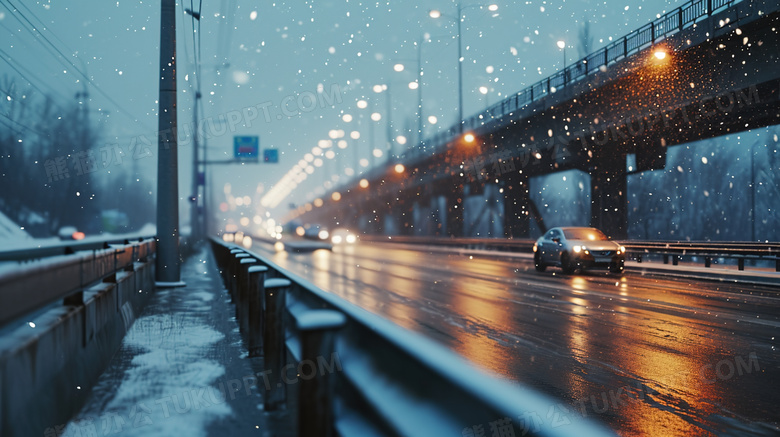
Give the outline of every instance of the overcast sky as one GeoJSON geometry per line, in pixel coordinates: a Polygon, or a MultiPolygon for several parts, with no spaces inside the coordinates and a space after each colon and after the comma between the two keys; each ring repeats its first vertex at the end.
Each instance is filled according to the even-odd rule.
{"type": "MultiPolygon", "coordinates": [[[[204,0],[202,6],[200,45],[201,77],[205,117],[215,121],[220,115],[259,106],[259,116],[248,123],[241,118],[233,130],[208,140],[210,158],[231,156],[233,135],[258,135],[262,148],[278,148],[281,163],[215,168],[215,191],[221,194],[224,183],[231,183],[234,195],[254,195],[269,188],[333,129],[360,132],[360,140],[352,141],[337,160],[320,168],[279,206],[311,199],[312,193],[332,174],[355,166],[355,144],[362,158],[369,158],[369,109],[358,109],[355,102],[366,98],[383,117],[374,125],[375,142],[383,147],[387,133],[387,92],[378,95],[371,90],[375,84],[389,85],[394,136],[402,135],[404,127],[416,128],[415,113],[418,95],[407,86],[415,77],[418,39],[427,36],[421,48],[423,108],[426,137],[453,124],[457,114],[457,46],[454,2],[439,0],[374,2],[326,1],[253,2],[230,0],[204,0]],[[312,106],[307,98],[320,90],[334,101],[321,100],[312,106]],[[443,18],[429,18],[429,9],[441,9],[443,18]],[[395,73],[393,64],[403,60],[406,70],[395,73]],[[428,122],[429,115],[439,119],[435,125],[428,122]],[[351,122],[344,121],[345,113],[353,117],[351,122]]],[[[128,147],[132,137],[153,134],[157,124],[159,21],[159,1],[74,2],[52,1],[21,4],[22,0],[2,0],[0,8],[0,41],[12,62],[32,72],[24,77],[60,101],[74,98],[84,85],[82,78],[28,28],[26,20],[12,10],[14,4],[37,27],[40,19],[47,28],[41,32],[80,69],[84,69],[99,89],[88,84],[90,113],[104,126],[104,142],[128,147]]],[[[565,40],[567,63],[580,56],[578,35],[584,21],[590,21],[595,50],[653,19],[656,15],[677,7],[682,2],[648,1],[535,0],[522,2],[499,2],[496,13],[476,6],[465,8],[462,41],[464,49],[464,112],[467,116],[557,71],[564,61],[555,41],[565,40]],[[477,91],[480,86],[489,88],[486,96],[477,91]]],[[[183,12],[190,4],[177,5],[179,124],[192,121],[195,60],[192,19],[183,12]]],[[[180,196],[186,197],[190,189],[191,147],[180,147],[180,196]]],[[[141,164],[148,178],[156,176],[155,160],[147,159],[141,164]]],[[[0,76],[19,77],[5,61],[0,64],[0,76]]]]}

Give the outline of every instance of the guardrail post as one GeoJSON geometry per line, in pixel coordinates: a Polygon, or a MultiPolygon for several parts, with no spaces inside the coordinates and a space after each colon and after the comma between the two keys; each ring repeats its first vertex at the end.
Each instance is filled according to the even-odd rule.
{"type": "Polygon", "coordinates": [[[780,257],[776,258],[776,271],[779,272],[780,272],[780,257]]]}
{"type": "Polygon", "coordinates": [[[286,400],[286,388],[283,383],[282,376],[283,367],[286,360],[285,343],[285,332],[283,324],[283,313],[285,305],[285,296],[291,285],[288,279],[275,278],[264,281],[264,328],[263,333],[264,361],[268,377],[266,381],[267,391],[265,401],[265,411],[273,411],[282,407],[286,400]]]}
{"type": "Polygon", "coordinates": [[[246,253],[236,253],[230,260],[228,264],[230,266],[229,271],[229,284],[228,289],[230,293],[231,298],[231,302],[236,303],[236,298],[238,283],[238,275],[240,271],[240,263],[241,259],[248,258],[251,256],[246,253]]]}
{"type": "Polygon", "coordinates": [[[711,257],[707,256],[705,256],[704,259],[705,267],[709,268],[710,266],[711,268],[711,257]]]}
{"type": "Polygon", "coordinates": [[[741,257],[739,258],[738,259],[738,270],[743,271],[744,269],[744,263],[745,259],[741,257]]]}
{"type": "Polygon", "coordinates": [[[669,256],[668,254],[664,254],[663,257],[663,264],[668,264],[669,262],[669,256]]]}
{"type": "Polygon", "coordinates": [[[253,258],[243,258],[240,260],[237,284],[235,310],[236,317],[241,333],[246,336],[248,328],[247,308],[248,298],[250,291],[250,289],[248,269],[252,267],[252,264],[257,263],[257,260],[253,258]]]}
{"type": "Polygon", "coordinates": [[[345,325],[347,319],[341,312],[330,310],[313,310],[305,313],[299,317],[297,323],[301,338],[301,361],[298,365],[298,372],[301,378],[298,406],[298,436],[332,437],[334,431],[333,400],[335,388],[335,376],[330,368],[328,373],[321,363],[336,360],[334,349],[336,331],[345,325]],[[305,367],[310,367],[311,376],[305,367]]]}
{"type": "Polygon", "coordinates": [[[680,258],[678,255],[672,255],[672,262],[674,266],[677,266],[680,258]]]}
{"type": "Polygon", "coordinates": [[[262,343],[263,323],[263,308],[262,301],[264,293],[264,287],[265,275],[268,270],[265,266],[253,265],[248,267],[247,273],[249,283],[247,305],[247,314],[248,330],[246,334],[249,356],[254,357],[262,356],[263,351],[262,343]]]}
{"type": "Polygon", "coordinates": [[[225,256],[221,265],[222,269],[223,279],[227,288],[230,287],[232,275],[231,270],[233,257],[237,254],[244,253],[243,249],[231,249],[225,256]]]}

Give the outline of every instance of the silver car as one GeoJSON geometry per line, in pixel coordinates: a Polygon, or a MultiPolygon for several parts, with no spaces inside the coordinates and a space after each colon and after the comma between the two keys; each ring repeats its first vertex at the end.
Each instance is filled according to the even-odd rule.
{"type": "Polygon", "coordinates": [[[537,271],[542,272],[549,266],[559,266],[565,274],[569,274],[593,267],[605,267],[615,274],[621,275],[624,271],[625,255],[625,248],[610,240],[606,235],[596,228],[580,227],[557,227],[549,230],[535,242],[533,247],[535,267],[537,271]]]}

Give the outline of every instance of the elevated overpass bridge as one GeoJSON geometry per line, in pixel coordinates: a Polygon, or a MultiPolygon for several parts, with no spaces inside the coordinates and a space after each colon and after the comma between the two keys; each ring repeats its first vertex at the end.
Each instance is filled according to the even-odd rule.
{"type": "Polygon", "coordinates": [[[362,189],[356,183],[336,189],[341,193],[339,202],[323,195],[321,207],[293,211],[291,218],[333,226],[339,223],[370,233],[385,233],[388,221],[401,234],[411,234],[414,228],[425,227],[413,218],[424,216],[435,235],[463,236],[465,196],[481,194],[489,184],[499,187],[503,197],[503,228],[506,237],[528,237],[531,219],[542,220],[529,196],[529,178],[576,168],[591,175],[591,223],[617,239],[627,237],[627,175],[665,167],[668,147],[780,123],[780,71],[778,67],[780,8],[777,2],[762,0],[702,0],[689,2],[553,75],[522,90],[440,134],[423,142],[386,168],[380,168],[367,175],[370,189],[362,189]],[[636,166],[628,170],[626,158],[635,154],[636,166]],[[400,174],[393,169],[398,162],[404,166],[400,174]]]}

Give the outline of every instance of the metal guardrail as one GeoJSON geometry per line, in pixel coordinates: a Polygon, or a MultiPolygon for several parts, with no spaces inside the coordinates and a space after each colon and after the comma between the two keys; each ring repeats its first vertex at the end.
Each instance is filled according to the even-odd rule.
{"type": "Polygon", "coordinates": [[[477,370],[445,347],[399,327],[314,286],[302,278],[284,271],[268,259],[212,237],[212,248],[236,308],[238,321],[252,356],[263,355],[265,367],[265,411],[274,411],[288,404],[297,416],[297,436],[462,436],[465,429],[501,420],[509,420],[526,435],[543,436],[605,436],[615,434],[589,420],[574,418],[562,425],[543,419],[523,428],[522,419],[550,417],[549,412],[561,403],[530,389],[491,377],[477,370]],[[298,372],[297,384],[285,384],[284,371],[298,372]]]}
{"type": "Polygon", "coordinates": [[[745,260],[752,259],[775,260],[775,270],[780,272],[780,244],[770,243],[718,242],[627,242],[623,243],[629,254],[633,255],[636,260],[641,263],[644,255],[653,254],[662,256],[664,264],[668,264],[670,257],[673,265],[677,265],[681,257],[703,257],[705,267],[711,267],[713,258],[727,258],[736,259],[739,271],[745,269],[745,260]]]}
{"type": "Polygon", "coordinates": [[[142,241],[106,248],[112,240],[86,243],[64,244],[45,248],[3,252],[3,254],[15,253],[21,259],[46,258],[50,259],[26,263],[0,277],[0,326],[18,317],[46,306],[58,300],[63,300],[64,304],[71,305],[83,303],[83,290],[94,283],[115,278],[116,273],[122,270],[132,269],[135,261],[144,261],[155,252],[156,244],[154,239],[147,239],[142,241]],[[68,255],[56,256],[73,250],[92,250],[92,253],[73,253],[68,255]]]}
{"type": "Polygon", "coordinates": [[[126,235],[119,235],[107,238],[83,240],[77,241],[65,241],[53,243],[44,243],[40,246],[34,247],[19,248],[0,251],[0,261],[21,261],[33,259],[39,259],[54,256],[72,254],[81,251],[86,251],[103,249],[107,249],[112,245],[127,245],[134,241],[143,241],[154,237],[153,235],[137,234],[128,234],[126,235]]]}
{"type": "MultiPolygon", "coordinates": [[[[775,260],[775,270],[780,272],[780,243],[692,241],[688,242],[674,241],[617,241],[626,248],[627,254],[641,263],[647,255],[657,255],[662,257],[664,264],[668,264],[670,259],[674,265],[678,265],[679,260],[683,257],[703,257],[704,267],[711,267],[712,260],[716,258],[736,259],[739,271],[745,269],[745,260],[752,259],[775,260]]],[[[520,240],[471,238],[423,237],[395,236],[379,236],[361,235],[361,241],[388,242],[456,247],[476,249],[528,253],[532,253],[532,247],[535,240],[524,239],[520,240]]]]}
{"type": "MultiPolygon", "coordinates": [[[[668,37],[692,26],[699,21],[715,13],[734,6],[745,0],[690,0],[681,6],[660,16],[655,20],[577,61],[550,76],[535,83],[480,112],[462,121],[464,129],[475,129],[489,120],[506,116],[516,112],[528,105],[582,80],[625,58],[649,48],[668,37]]],[[[455,124],[450,128],[422,141],[421,146],[412,150],[402,158],[415,159],[422,155],[434,155],[449,144],[450,140],[461,134],[461,125],[455,124]],[[432,147],[422,147],[429,144],[432,147]]]]}

